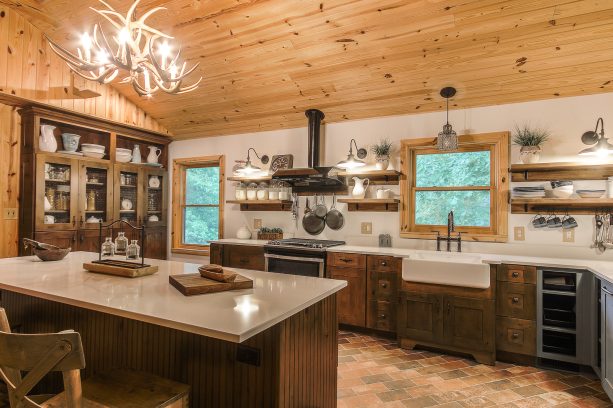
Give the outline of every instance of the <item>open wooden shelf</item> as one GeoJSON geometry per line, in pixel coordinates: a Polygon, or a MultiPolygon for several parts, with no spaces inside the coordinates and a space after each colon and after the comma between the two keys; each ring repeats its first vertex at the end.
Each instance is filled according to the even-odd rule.
{"type": "Polygon", "coordinates": [[[248,183],[251,182],[257,182],[273,180],[271,175],[264,175],[262,176],[255,176],[249,177],[239,176],[235,176],[227,177],[228,182],[229,181],[244,182],[248,183]]]}
{"type": "Polygon", "coordinates": [[[357,211],[384,212],[398,212],[400,199],[338,199],[337,201],[340,203],[344,203],[348,204],[348,212],[357,211]]]}
{"type": "Polygon", "coordinates": [[[566,199],[556,198],[511,198],[511,212],[515,214],[531,214],[544,213],[551,211],[568,212],[572,214],[593,214],[598,211],[609,211],[613,210],[613,199],[605,198],[599,198],[595,199],[587,198],[570,198],[566,199]]]}
{"type": "Polygon", "coordinates": [[[226,203],[229,204],[240,204],[240,211],[290,211],[292,206],[292,201],[276,200],[227,200],[226,203]]]}
{"type": "Polygon", "coordinates": [[[395,170],[377,170],[361,171],[355,170],[357,171],[342,171],[338,173],[339,177],[348,177],[347,184],[352,185],[355,183],[350,179],[354,176],[362,178],[368,178],[370,181],[369,185],[398,185],[400,180],[401,173],[395,170]]]}
{"type": "Polygon", "coordinates": [[[510,170],[512,182],[538,181],[565,180],[606,180],[609,176],[613,176],[613,164],[597,164],[570,162],[554,162],[550,163],[520,164],[512,164],[510,170]]]}

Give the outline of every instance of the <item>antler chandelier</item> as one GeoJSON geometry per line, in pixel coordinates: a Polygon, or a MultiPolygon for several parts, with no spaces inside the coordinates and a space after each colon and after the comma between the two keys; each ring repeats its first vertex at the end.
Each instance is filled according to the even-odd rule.
{"type": "Polygon", "coordinates": [[[120,82],[129,83],[140,96],[150,96],[159,90],[171,94],[179,94],[189,92],[197,88],[203,77],[191,85],[183,86],[183,80],[195,70],[199,63],[187,70],[187,62],[179,63],[180,49],[172,56],[172,48],[168,41],[174,38],[145,24],[146,19],[166,7],[155,7],[144,14],[136,21],[135,10],[141,0],[136,0],[124,17],[103,0],[98,0],[107,8],[100,10],[89,7],[110,23],[116,31],[109,40],[100,24],[95,24],[91,35],[86,31],[81,37],[81,44],[77,49],[75,54],[65,49],[47,37],[53,51],[61,57],[72,71],[83,78],[105,84],[112,82],[118,76],[120,71],[126,71],[127,75],[120,82]]]}

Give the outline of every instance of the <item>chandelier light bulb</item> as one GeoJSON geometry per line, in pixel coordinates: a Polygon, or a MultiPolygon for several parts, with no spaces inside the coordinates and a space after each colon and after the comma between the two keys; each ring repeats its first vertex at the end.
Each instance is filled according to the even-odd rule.
{"type": "Polygon", "coordinates": [[[119,33],[118,38],[120,44],[126,44],[130,38],[130,34],[127,29],[123,28],[125,29],[121,29],[119,33]]]}

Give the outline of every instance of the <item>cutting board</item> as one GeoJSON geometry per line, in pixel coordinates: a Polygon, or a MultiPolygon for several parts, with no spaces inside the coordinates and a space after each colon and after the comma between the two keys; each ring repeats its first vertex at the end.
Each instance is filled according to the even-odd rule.
{"type": "Polygon", "coordinates": [[[94,263],[84,263],[83,266],[84,269],[90,272],[124,277],[133,278],[155,274],[158,270],[158,265],[146,265],[143,267],[133,268],[129,268],[104,264],[94,263]]]}
{"type": "Polygon", "coordinates": [[[183,295],[188,296],[226,291],[232,290],[253,288],[253,281],[241,275],[237,275],[235,281],[231,282],[221,282],[201,277],[199,273],[192,274],[170,275],[169,278],[169,283],[182,293],[183,295]]]}

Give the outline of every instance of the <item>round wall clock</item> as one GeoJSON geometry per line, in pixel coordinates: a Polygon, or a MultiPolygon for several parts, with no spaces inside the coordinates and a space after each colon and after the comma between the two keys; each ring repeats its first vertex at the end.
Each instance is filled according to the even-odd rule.
{"type": "Polygon", "coordinates": [[[285,154],[283,155],[274,155],[271,162],[270,169],[273,173],[274,172],[280,169],[289,169],[293,167],[293,154],[285,154]]]}

